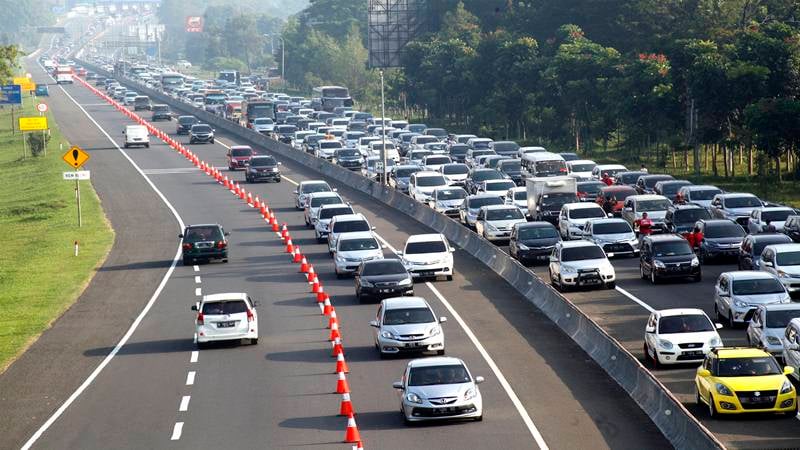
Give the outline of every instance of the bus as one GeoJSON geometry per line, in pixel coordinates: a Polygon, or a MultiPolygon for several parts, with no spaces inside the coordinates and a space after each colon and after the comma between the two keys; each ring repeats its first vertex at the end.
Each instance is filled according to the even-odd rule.
{"type": "Polygon", "coordinates": [[[321,86],[313,88],[312,104],[312,108],[329,112],[333,112],[334,108],[339,107],[353,107],[353,100],[350,96],[348,88],[339,86],[321,86]]]}
{"type": "Polygon", "coordinates": [[[275,120],[275,114],[273,102],[265,100],[254,99],[254,100],[245,102],[242,106],[242,112],[248,128],[252,128],[253,123],[256,118],[266,117],[275,120]]]}
{"type": "Polygon", "coordinates": [[[184,76],[179,73],[165,72],[159,75],[160,83],[162,90],[166,92],[170,92],[174,90],[182,87],[184,83],[184,76]]]}

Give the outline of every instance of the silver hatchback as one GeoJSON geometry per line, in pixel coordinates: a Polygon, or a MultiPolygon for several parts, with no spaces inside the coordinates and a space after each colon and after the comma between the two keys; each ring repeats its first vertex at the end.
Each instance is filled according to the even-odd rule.
{"type": "Polygon", "coordinates": [[[786,289],[776,277],[768,273],[757,271],[734,271],[732,272],[723,272],[716,281],[714,296],[714,309],[718,322],[727,324],[730,328],[749,322],[759,305],[765,305],[790,302],[790,297],[786,289]]]}

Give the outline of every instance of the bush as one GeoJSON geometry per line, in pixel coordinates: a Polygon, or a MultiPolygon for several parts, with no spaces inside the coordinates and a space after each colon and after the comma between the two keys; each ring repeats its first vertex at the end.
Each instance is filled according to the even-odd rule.
{"type": "Polygon", "coordinates": [[[38,132],[29,132],[26,136],[28,146],[32,155],[35,157],[43,156],[45,152],[50,139],[49,132],[42,133],[38,132]]]}

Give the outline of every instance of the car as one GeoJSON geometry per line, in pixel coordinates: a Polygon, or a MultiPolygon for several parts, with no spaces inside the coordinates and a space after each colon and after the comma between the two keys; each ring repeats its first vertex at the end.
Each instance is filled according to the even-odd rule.
{"type": "Polygon", "coordinates": [[[465,158],[464,162],[474,169],[481,168],[481,161],[487,157],[492,156],[497,156],[493,150],[486,148],[481,148],[477,149],[469,149],[465,158]]]}
{"type": "Polygon", "coordinates": [[[741,324],[749,322],[757,306],[776,303],[787,303],[791,301],[789,294],[778,278],[771,274],[759,271],[735,271],[721,273],[715,284],[714,293],[714,310],[718,321],[734,328],[741,324]]]}
{"type": "Polygon", "coordinates": [[[156,104],[151,107],[152,114],[151,119],[153,122],[161,120],[165,120],[170,121],[172,120],[172,114],[170,109],[168,105],[164,104],[156,104]]]}
{"type": "Polygon", "coordinates": [[[202,348],[206,344],[210,342],[226,341],[246,339],[253,345],[257,345],[259,336],[258,323],[258,316],[256,310],[256,303],[247,293],[221,293],[217,294],[204,295],[201,300],[191,307],[192,311],[196,311],[195,326],[196,341],[198,348],[202,348]]]}
{"type": "Polygon", "coordinates": [[[134,104],[134,99],[139,95],[137,92],[133,91],[128,91],[124,94],[122,102],[125,106],[133,106],[134,104]]]}
{"type": "Polygon", "coordinates": [[[506,205],[513,205],[519,208],[526,217],[530,217],[527,201],[527,187],[518,187],[510,188],[503,197],[506,205]]]}
{"type": "Polygon", "coordinates": [[[624,206],[622,210],[621,217],[627,221],[638,233],[638,220],[642,218],[644,212],[648,213],[648,218],[653,222],[652,230],[656,232],[665,230],[666,226],[664,220],[667,212],[672,205],[671,201],[664,197],[659,195],[631,195],[625,199],[624,206]]]}
{"type": "Polygon", "coordinates": [[[469,151],[469,147],[465,144],[454,144],[449,147],[449,155],[454,162],[465,164],[466,163],[466,159],[469,151]]]}
{"type": "Polygon", "coordinates": [[[354,274],[355,282],[355,294],[360,303],[373,298],[378,299],[390,297],[409,296],[414,295],[413,278],[400,259],[394,258],[367,260],[360,265],[354,274]]]}
{"type": "Polygon", "coordinates": [[[493,180],[503,180],[508,178],[503,173],[495,169],[472,169],[468,175],[464,188],[471,194],[477,194],[479,187],[483,182],[493,180]]]}
{"type": "Polygon", "coordinates": [[[788,217],[784,225],[783,232],[785,234],[791,238],[794,243],[800,243],[800,215],[793,215],[788,217]]]}
{"type": "Polygon", "coordinates": [[[422,170],[422,168],[416,165],[410,164],[406,164],[402,165],[397,165],[393,167],[389,175],[388,181],[390,186],[404,193],[408,194],[408,183],[411,175],[422,170]]]}
{"type": "Polygon", "coordinates": [[[365,232],[357,232],[343,233],[337,241],[336,247],[333,254],[335,271],[337,278],[342,278],[347,275],[354,273],[358,268],[362,262],[377,259],[382,259],[384,257],[381,245],[370,230],[365,232]]]}
{"type": "Polygon", "coordinates": [[[599,245],[605,251],[609,258],[622,255],[635,256],[639,254],[639,242],[631,226],[625,220],[618,218],[598,218],[589,220],[584,224],[583,235],[583,239],[599,245]]]}
{"type": "Polygon", "coordinates": [[[743,226],[747,226],[751,212],[755,209],[763,207],[763,203],[759,198],[752,194],[742,193],[725,193],[715,195],[711,202],[710,211],[713,217],[719,219],[729,219],[735,221],[743,226]]]}
{"type": "Polygon", "coordinates": [[[761,259],[760,270],[774,275],[781,281],[791,295],[795,296],[800,293],[800,244],[795,243],[787,244],[768,245],[762,252],[761,259]]]}
{"type": "Polygon", "coordinates": [[[454,261],[452,253],[456,252],[450,245],[444,234],[426,234],[412,235],[407,238],[403,251],[397,253],[413,278],[435,278],[439,276],[445,276],[448,281],[452,280],[454,272],[454,261]]]}
{"type": "Polygon", "coordinates": [[[238,169],[246,169],[252,157],[256,155],[256,153],[250,146],[244,145],[236,145],[230,147],[226,153],[227,164],[229,170],[234,171],[238,169]]]}
{"type": "Polygon", "coordinates": [[[797,416],[796,390],[787,376],[795,372],[792,367],[781,368],[773,356],[763,350],[750,348],[719,348],[710,352],[697,370],[695,378],[696,400],[698,407],[706,407],[710,417],[716,417],[720,415],[751,413],[784,413],[788,419],[797,416]]]}
{"type": "Polygon", "coordinates": [[[480,166],[486,168],[496,169],[498,164],[502,161],[508,161],[513,160],[506,156],[494,155],[486,155],[488,156],[478,158],[477,160],[480,166]]]}
{"type": "Polygon", "coordinates": [[[133,146],[143,146],[146,148],[150,147],[149,133],[147,128],[143,125],[126,125],[123,134],[125,136],[124,141],[124,148],[129,148],[133,146]]]}
{"type": "Polygon", "coordinates": [[[626,199],[630,196],[638,194],[632,187],[623,185],[610,185],[601,188],[596,197],[595,202],[605,209],[604,211],[618,217],[621,215],[626,199]]]}
{"type": "Polygon", "coordinates": [[[597,164],[592,170],[592,177],[599,180],[601,179],[603,174],[607,174],[614,181],[617,174],[623,172],[627,172],[628,170],[624,165],[616,164],[597,164]]]}
{"type": "Polygon", "coordinates": [[[320,208],[324,205],[335,204],[343,204],[345,203],[337,192],[317,192],[309,194],[309,196],[304,209],[304,217],[306,225],[312,228],[315,226],[320,208]]]}
{"type": "Polygon", "coordinates": [[[724,346],[717,330],[722,328],[722,324],[714,324],[701,309],[687,308],[677,308],[651,312],[645,328],[644,343],[644,357],[651,362],[653,368],[658,369],[663,365],[702,362],[708,353],[715,349],[724,346]]]}
{"type": "Polygon", "coordinates": [[[267,117],[260,117],[254,119],[252,123],[253,130],[257,132],[262,134],[269,135],[274,131],[275,126],[274,119],[267,117]]]}
{"type": "Polygon", "coordinates": [[[480,422],[483,417],[482,398],[477,385],[484,381],[482,376],[473,377],[462,360],[448,357],[432,357],[434,358],[414,359],[408,363],[403,373],[402,380],[393,382],[393,387],[399,392],[401,412],[406,423],[430,420],[470,419],[480,422]]]}
{"type": "MultiPolygon", "coordinates": [[[[539,146],[523,146],[518,149],[517,156],[518,158],[522,158],[525,155],[531,153],[538,153],[547,152],[546,148],[539,146]]],[[[577,157],[574,159],[578,159],[577,157]]]]}
{"type": "Polygon", "coordinates": [[[431,199],[431,195],[435,189],[449,186],[445,177],[441,173],[432,171],[425,171],[423,170],[410,175],[408,184],[409,188],[409,196],[418,201],[423,203],[427,203],[431,199]]]}
{"type": "Polygon", "coordinates": [[[726,219],[712,219],[710,220],[700,220],[694,225],[699,229],[703,236],[698,248],[697,254],[703,264],[714,259],[731,259],[738,258],[739,250],[746,234],[743,228],[734,221],[726,219]]]}
{"type": "Polygon", "coordinates": [[[498,170],[512,181],[518,186],[525,187],[525,178],[522,171],[521,161],[515,159],[505,159],[498,162],[496,169],[498,170]]]}
{"type": "Polygon", "coordinates": [[[515,205],[492,205],[482,207],[478,213],[475,224],[476,232],[484,238],[490,241],[505,241],[510,239],[511,233],[516,224],[527,223],[525,216],[515,205]]]}
{"type": "Polygon", "coordinates": [[[199,122],[197,118],[193,116],[189,115],[182,115],[177,118],[176,125],[176,134],[178,135],[189,134],[192,126],[199,122]]]}
{"type": "Polygon", "coordinates": [[[465,187],[466,182],[469,174],[469,168],[466,164],[460,163],[448,163],[450,164],[445,164],[440,167],[439,172],[443,174],[447,180],[450,186],[456,186],[465,187]]]}
{"type": "Polygon", "coordinates": [[[746,337],[748,346],[764,349],[777,358],[783,358],[784,352],[784,342],[783,338],[791,321],[800,317],[800,306],[795,303],[783,304],[785,303],[775,303],[777,304],[758,305],[750,320],[746,332],[746,337]]]}
{"type": "Polygon", "coordinates": [[[655,186],[658,182],[665,181],[670,181],[674,180],[674,176],[663,174],[647,174],[639,177],[635,187],[639,195],[652,194],[656,194],[655,190],[655,186]]]}
{"type": "MultiPolygon", "coordinates": [[[[350,215],[355,214],[351,205],[344,203],[330,203],[319,206],[314,223],[315,235],[317,242],[321,243],[326,241],[327,237],[330,232],[330,225],[331,221],[335,216],[342,215],[350,215]]],[[[319,193],[309,194],[314,195],[319,193]]]]}
{"type": "MultiPolygon", "coordinates": [[[[337,246],[338,239],[342,234],[358,232],[369,232],[374,230],[364,215],[360,213],[354,213],[352,214],[339,214],[332,217],[328,226],[329,230],[327,237],[328,249],[329,253],[333,254],[337,246]]],[[[322,216],[320,216],[318,223],[322,223],[322,216]]]]}
{"type": "Polygon", "coordinates": [[[796,380],[800,380],[799,372],[797,372],[800,368],[800,318],[795,318],[790,320],[784,331],[781,335],[781,342],[783,349],[782,358],[786,365],[795,369],[795,371],[792,375],[796,380]]]}
{"type": "Polygon", "coordinates": [[[477,194],[468,196],[462,205],[459,212],[461,222],[466,226],[474,228],[477,218],[479,210],[484,206],[495,205],[501,205],[505,203],[500,196],[489,194],[477,194]]]}
{"type": "Polygon", "coordinates": [[[576,153],[572,152],[561,152],[557,154],[562,157],[566,162],[572,161],[580,159],[580,158],[576,153]]]}
{"type": "Polygon", "coordinates": [[[301,181],[298,186],[293,192],[295,196],[295,207],[299,210],[303,210],[305,207],[308,194],[315,192],[336,192],[336,189],[332,189],[326,181],[320,180],[309,180],[305,181],[301,181]]]}
{"type": "MultiPolygon", "coordinates": [[[[383,159],[379,156],[368,156],[362,169],[362,175],[370,179],[382,182],[384,173],[383,164],[383,159]]],[[[392,169],[396,164],[394,159],[386,159],[386,171],[387,175],[391,173],[392,169]]]]}
{"type": "MultiPolygon", "coordinates": [[[[250,158],[245,170],[245,177],[247,182],[270,181],[281,182],[281,174],[280,170],[281,162],[276,161],[274,157],[267,155],[255,155],[250,158]]],[[[233,153],[233,147],[231,151],[233,153]]]]}
{"type": "Polygon", "coordinates": [[[520,261],[524,266],[540,260],[545,259],[551,254],[554,247],[561,239],[557,229],[551,223],[542,221],[536,222],[528,222],[515,224],[512,230],[509,242],[509,252],[510,256],[520,261]]]}
{"type": "Polygon", "coordinates": [[[576,183],[577,190],[576,194],[579,200],[583,202],[591,202],[596,203],[598,197],[602,189],[608,187],[605,183],[595,180],[591,181],[580,181],[576,183]]]}
{"type": "MultiPolygon", "coordinates": [[[[633,188],[635,188],[637,182],[640,177],[649,173],[642,171],[624,171],[616,173],[613,186],[627,186],[633,188]]],[[[638,194],[638,190],[636,193],[638,194]]]]}
{"type": "Polygon", "coordinates": [[[227,237],[229,234],[225,232],[221,225],[215,224],[199,224],[186,226],[184,230],[178,237],[182,240],[181,246],[182,250],[182,260],[184,265],[190,265],[199,260],[209,261],[215,259],[219,259],[224,263],[228,263],[228,242],[227,237]]]}
{"type": "Polygon", "coordinates": [[[428,203],[430,207],[438,212],[454,218],[459,217],[459,212],[461,207],[468,195],[464,188],[448,186],[443,188],[437,188],[432,192],[431,197],[428,203]]]}
{"type": "Polygon", "coordinates": [[[589,180],[593,178],[592,171],[597,165],[593,160],[586,160],[578,159],[576,160],[567,161],[567,165],[569,173],[569,175],[574,177],[580,180],[589,180]]]}
{"type": "Polygon", "coordinates": [[[584,227],[588,219],[599,218],[606,218],[607,215],[600,206],[594,203],[568,203],[563,205],[560,212],[558,224],[560,233],[563,240],[578,239],[582,239],[584,234],[584,227]]]}
{"type": "MultiPolygon", "coordinates": [[[[468,139],[466,143],[470,149],[476,150],[487,149],[492,149],[493,140],[489,138],[474,137],[469,139],[468,139]]],[[[494,150],[491,151],[495,154],[494,150]]]]}
{"type": "Polygon", "coordinates": [[[662,195],[669,199],[675,200],[677,195],[681,188],[694,184],[687,180],[664,180],[656,183],[653,189],[654,193],[658,195],[662,195]]]}
{"type": "Polygon", "coordinates": [[[431,151],[435,155],[444,156],[448,156],[448,149],[447,145],[443,142],[436,142],[434,143],[427,143],[423,145],[423,149],[431,151]]]}
{"type": "Polygon", "coordinates": [[[643,236],[640,245],[640,278],[649,279],[652,284],[656,284],[665,279],[688,278],[696,282],[702,281],[702,271],[700,261],[696,256],[687,240],[674,234],[663,234],[657,235],[643,236]]]}
{"type": "Polygon", "coordinates": [[[549,258],[549,278],[552,285],[557,289],[563,292],[571,288],[592,287],[604,287],[613,290],[616,286],[616,281],[615,271],[601,247],[596,244],[586,241],[561,241],[556,244],[549,258]]]}
{"type": "Polygon", "coordinates": [[[329,139],[322,139],[317,144],[315,156],[327,160],[332,160],[337,150],[343,149],[344,148],[341,142],[337,140],[329,139]]]}
{"type": "Polygon", "coordinates": [[[792,240],[786,235],[779,233],[763,233],[755,235],[747,235],[742,242],[738,252],[738,266],[739,270],[760,270],[761,260],[761,254],[766,246],[775,244],[792,243],[792,240]]]}
{"type": "Polygon", "coordinates": [[[378,308],[375,320],[370,321],[370,326],[374,328],[374,338],[375,346],[381,357],[403,353],[434,352],[440,356],[445,354],[445,348],[444,335],[441,324],[447,321],[446,317],[437,318],[432,308],[424,298],[418,297],[395,297],[382,300],[378,308]]]}
{"type": "Polygon", "coordinates": [[[504,179],[502,180],[486,180],[479,185],[476,193],[481,194],[485,194],[496,195],[500,197],[504,200],[508,190],[516,187],[516,185],[511,179],[504,179]]]}
{"type": "Polygon", "coordinates": [[[707,209],[695,204],[680,204],[671,206],[667,210],[664,219],[664,225],[667,232],[678,234],[690,233],[694,228],[697,222],[701,220],[710,220],[711,216],[707,209]]]}
{"type": "Polygon", "coordinates": [[[749,216],[746,228],[749,234],[756,234],[770,231],[768,225],[775,228],[772,231],[782,232],[785,224],[788,218],[796,213],[794,209],[786,207],[763,207],[754,209],[749,216]]]}
{"type": "Polygon", "coordinates": [[[189,133],[189,144],[202,143],[209,143],[213,144],[215,141],[214,133],[215,131],[210,125],[201,123],[196,123],[191,126],[189,133]]]}
{"type": "Polygon", "coordinates": [[[516,142],[512,141],[493,141],[492,144],[492,149],[499,155],[511,157],[515,157],[520,147],[516,142]]]}
{"type": "Polygon", "coordinates": [[[687,203],[697,205],[707,209],[711,207],[712,200],[717,194],[721,194],[722,190],[715,186],[709,185],[687,185],[680,188],[678,192],[687,203]]]}
{"type": "Polygon", "coordinates": [[[363,167],[363,158],[360,152],[354,148],[343,148],[335,151],[331,162],[349,170],[360,171],[363,167]]]}

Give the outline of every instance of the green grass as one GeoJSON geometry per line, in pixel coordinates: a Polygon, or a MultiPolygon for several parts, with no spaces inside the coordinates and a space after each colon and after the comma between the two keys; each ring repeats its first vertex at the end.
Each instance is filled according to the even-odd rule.
{"type": "MultiPolygon", "coordinates": [[[[77,213],[73,183],[62,179],[62,172],[70,170],[60,157],[69,147],[50,116],[51,137],[46,156],[22,158],[22,137],[19,131],[12,135],[10,108],[0,109],[0,177],[5,185],[0,192],[0,229],[4,238],[3,250],[0,254],[0,364],[0,374],[69,307],[75,302],[107,255],[113,242],[114,234],[102,210],[99,199],[89,181],[81,181],[81,195],[83,227],[77,228],[77,213]],[[80,241],[79,257],[74,257],[74,240],[80,241]],[[59,144],[63,144],[63,151],[59,151],[59,144]]],[[[23,100],[26,116],[36,115],[33,100],[27,94],[23,100]]]]}

